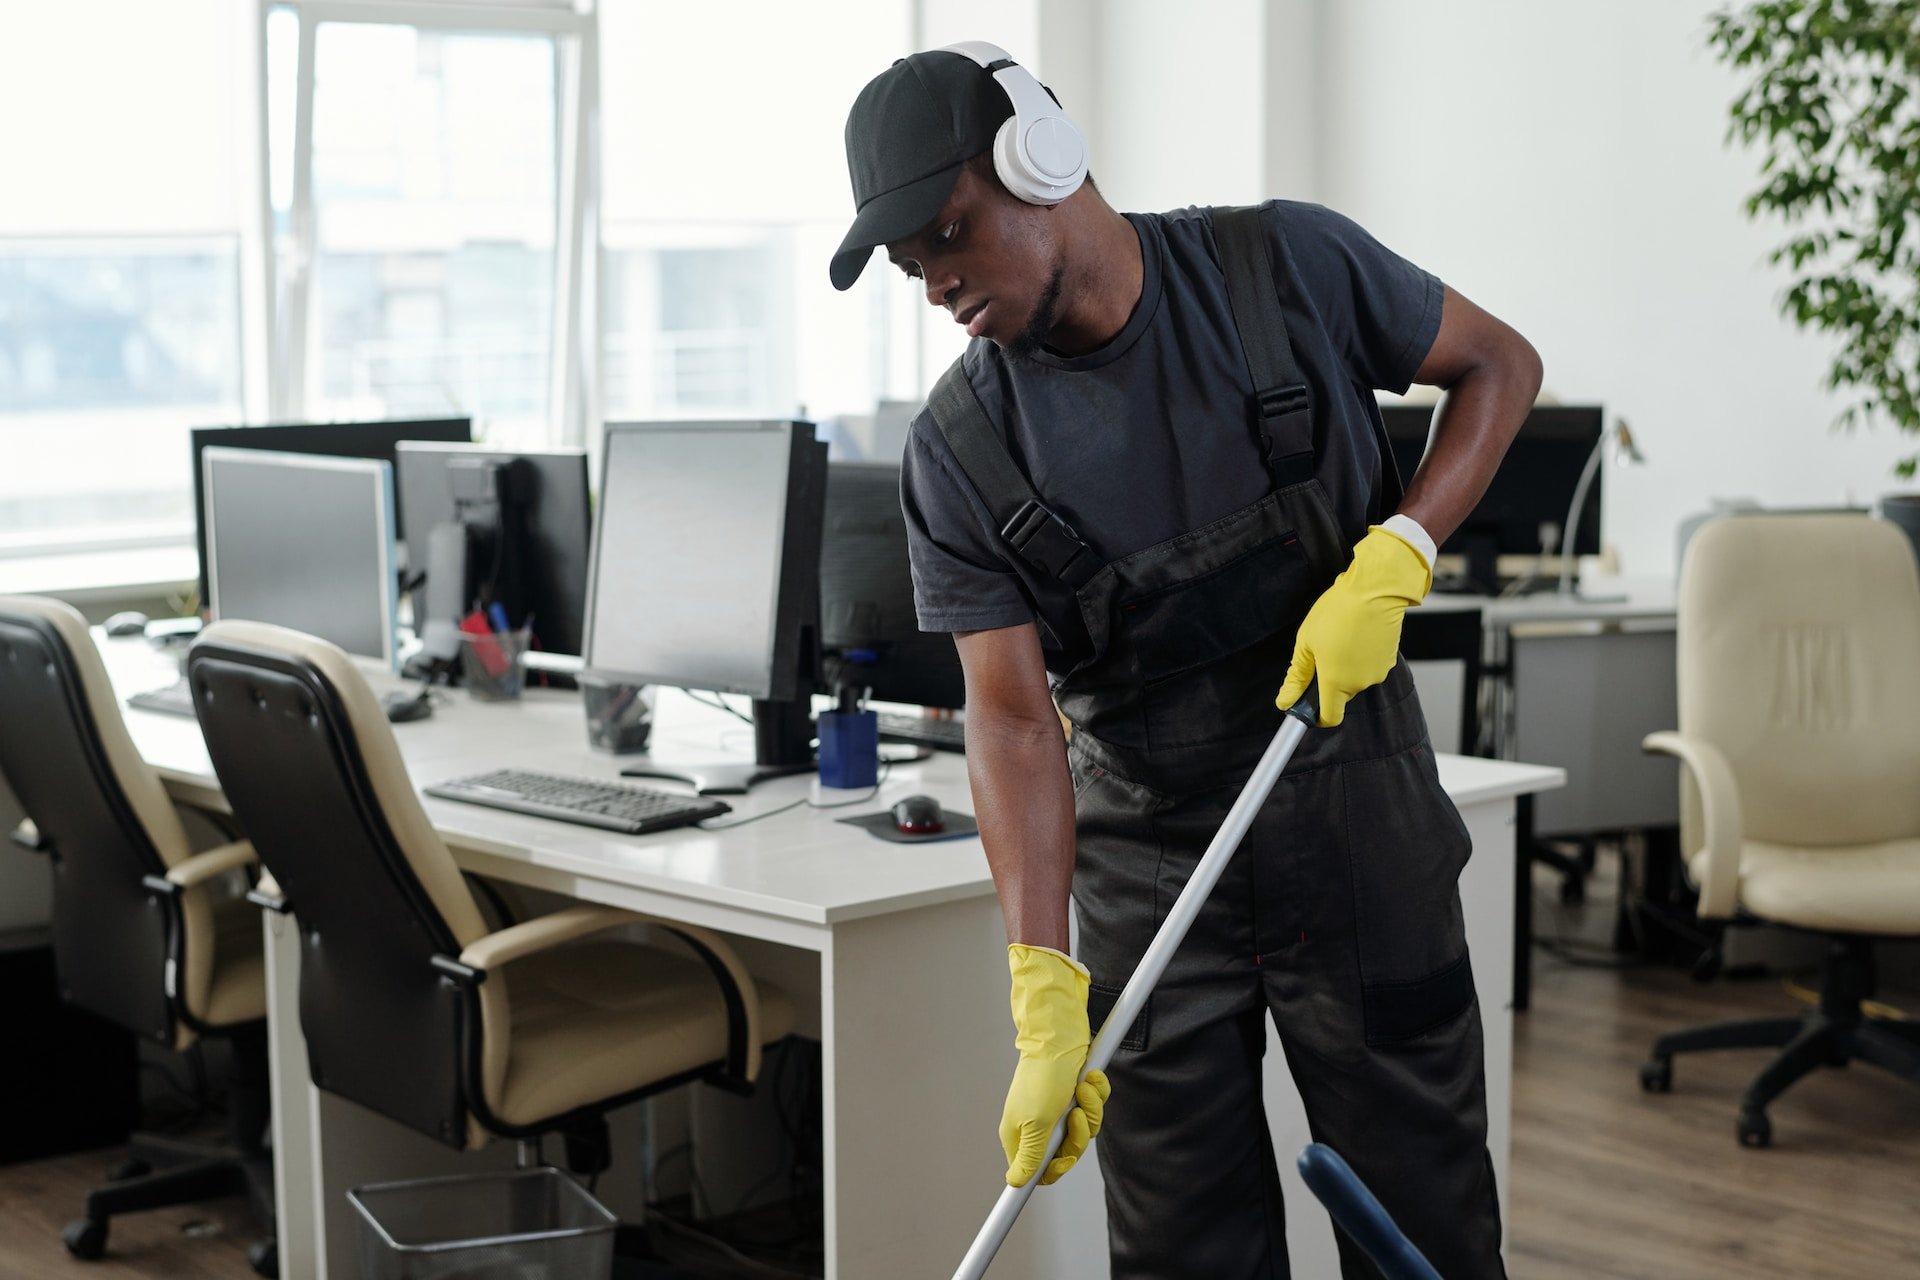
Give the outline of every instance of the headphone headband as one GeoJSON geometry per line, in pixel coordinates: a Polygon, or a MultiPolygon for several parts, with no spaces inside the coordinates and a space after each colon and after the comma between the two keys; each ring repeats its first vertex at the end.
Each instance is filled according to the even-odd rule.
{"type": "Polygon", "coordinates": [[[1037,80],[999,47],[984,41],[967,41],[942,48],[970,59],[993,77],[1007,95],[1014,113],[999,129],[993,149],[996,172],[1004,186],[1019,199],[1037,205],[1055,205],[1073,194],[1084,182],[1087,171],[1086,145],[1078,128],[1037,80]]]}

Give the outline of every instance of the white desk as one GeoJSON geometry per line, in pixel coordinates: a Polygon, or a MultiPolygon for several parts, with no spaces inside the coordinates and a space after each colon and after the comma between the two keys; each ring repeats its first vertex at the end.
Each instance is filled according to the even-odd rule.
{"type": "MultiPolygon", "coordinates": [[[[947,1273],[996,1197],[1004,1164],[993,1133],[1014,1056],[1007,1018],[1004,931],[978,839],[914,846],[890,845],[832,820],[842,815],[802,809],[724,833],[688,829],[636,838],[427,798],[426,809],[466,871],[700,924],[734,936],[755,972],[795,994],[802,1032],[822,1040],[826,1274],[838,1280],[886,1280],[947,1273]]],[[[297,946],[284,918],[266,920],[281,1264],[287,1280],[353,1276],[353,1226],[343,1193],[357,1183],[445,1170],[471,1160],[311,1087],[297,1021],[297,946]]],[[[1485,1021],[1494,1162],[1505,1193],[1509,1084],[1513,797],[1562,783],[1559,769],[1440,756],[1440,776],[1462,811],[1479,851],[1461,882],[1485,1021]]],[[[396,736],[417,785],[491,767],[517,765],[612,779],[619,761],[588,749],[579,705],[572,696],[533,690],[517,705],[480,704],[455,691],[430,720],[396,726],[396,736]]],[[[994,1276],[1072,1280],[1105,1275],[1098,1176],[1092,1163],[1036,1198],[1002,1251],[994,1276]]],[[[1296,1274],[1334,1274],[1331,1231],[1290,1169],[1306,1129],[1278,1053],[1269,1055],[1269,1108],[1286,1171],[1296,1274]]],[[[129,710],[132,737],[178,797],[219,808],[222,801],[194,721],[129,710]]],[[[722,730],[675,698],[663,708],[655,748],[688,759],[747,744],[744,725],[722,730]]],[[[918,791],[970,810],[963,758],[943,755],[894,769],[872,809],[918,791]]],[[[136,639],[101,643],[122,694],[166,682],[172,665],[136,639]]],[[[767,783],[736,805],[738,817],[808,794],[808,778],[767,783]]]]}

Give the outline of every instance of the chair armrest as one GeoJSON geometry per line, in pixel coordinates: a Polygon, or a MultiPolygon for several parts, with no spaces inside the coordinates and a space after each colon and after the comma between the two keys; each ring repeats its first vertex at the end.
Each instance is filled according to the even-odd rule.
{"type": "Polygon", "coordinates": [[[458,958],[461,963],[476,970],[487,971],[524,957],[603,930],[634,923],[649,923],[651,918],[617,908],[601,906],[579,906],[524,921],[484,936],[465,947],[458,958]]]}
{"type": "Polygon", "coordinates": [[[1644,750],[1672,755],[1681,761],[1693,777],[1701,799],[1705,857],[1697,915],[1704,918],[1731,919],[1738,911],[1741,852],[1744,838],[1737,781],[1724,755],[1708,742],[1672,731],[1649,734],[1642,742],[1644,750]]]}
{"type": "Polygon", "coordinates": [[[727,1072],[740,1086],[750,1085],[758,1076],[763,1052],[759,1034],[759,1002],[756,984],[740,958],[724,940],[706,929],[673,920],[612,907],[584,905],[525,921],[476,940],[461,951],[458,964],[479,972],[474,981],[484,981],[485,973],[511,961],[607,929],[628,925],[646,925],[674,933],[708,965],[728,1001],[732,1043],[727,1072]]]}
{"type": "Polygon", "coordinates": [[[258,860],[250,841],[240,840],[198,853],[168,869],[165,879],[179,888],[189,888],[238,868],[249,866],[258,860]]]}

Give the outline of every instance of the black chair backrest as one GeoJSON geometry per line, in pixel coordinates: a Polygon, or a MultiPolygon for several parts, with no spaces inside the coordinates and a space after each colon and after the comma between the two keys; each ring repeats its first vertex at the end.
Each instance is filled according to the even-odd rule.
{"type": "Polygon", "coordinates": [[[314,1084],[454,1146],[465,1143],[468,1115],[460,1065],[467,1035],[477,1040],[481,1029],[466,1024],[461,994],[430,964],[434,954],[457,956],[462,948],[416,877],[382,810],[340,693],[316,665],[294,654],[220,640],[217,631],[201,638],[189,655],[189,680],[212,762],[231,805],[293,913],[300,937],[300,1015],[314,1084]]]}
{"type": "Polygon", "coordinates": [[[0,770],[38,832],[52,866],[54,952],[62,998],[138,1034],[171,1044],[177,1028],[165,981],[169,959],[178,961],[179,917],[176,909],[142,885],[143,877],[165,875],[166,865],[112,767],[69,643],[50,618],[0,604],[0,770]]]}

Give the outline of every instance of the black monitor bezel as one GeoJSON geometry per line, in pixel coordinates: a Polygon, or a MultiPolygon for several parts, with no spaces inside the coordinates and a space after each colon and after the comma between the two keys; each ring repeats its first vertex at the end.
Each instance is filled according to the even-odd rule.
{"type": "MultiPolygon", "coordinates": [[[[820,583],[821,643],[825,673],[852,676],[856,671],[863,677],[861,684],[875,700],[957,710],[964,706],[964,674],[951,635],[918,631],[917,618],[909,618],[914,630],[915,657],[929,658],[944,645],[944,660],[890,666],[884,653],[871,668],[840,663],[835,653],[835,636],[831,631],[828,571],[828,554],[836,508],[834,502],[835,476],[844,476],[864,482],[879,482],[893,493],[893,512],[901,521],[900,560],[906,561],[905,515],[900,512],[898,496],[901,467],[898,463],[866,460],[834,460],[828,465],[827,502],[822,528],[820,583]]],[[[820,692],[831,694],[839,692],[823,680],[820,692]]],[[[912,610],[910,586],[907,609],[912,610]]]]}
{"type": "MultiPolygon", "coordinates": [[[[1456,532],[1437,548],[1442,555],[1466,552],[1466,543],[1477,535],[1483,539],[1503,524],[1490,513],[1505,503],[1512,486],[1518,484],[1529,446],[1544,434],[1557,434],[1563,438],[1555,443],[1577,443],[1583,446],[1579,455],[1584,459],[1604,433],[1604,411],[1599,405],[1536,405],[1530,410],[1486,492],[1456,532]]],[[[1413,472],[1428,445],[1435,405],[1385,404],[1380,406],[1383,428],[1393,449],[1403,483],[1411,481],[1413,472]]],[[[1604,467],[1596,467],[1575,534],[1574,555],[1599,555],[1602,549],[1601,510],[1604,467]]],[[[1573,467],[1566,489],[1553,502],[1539,505],[1540,524],[1550,520],[1563,530],[1580,468],[1573,467]]],[[[1500,555],[1535,556],[1541,553],[1537,538],[1502,540],[1496,549],[1500,555]]]]}

